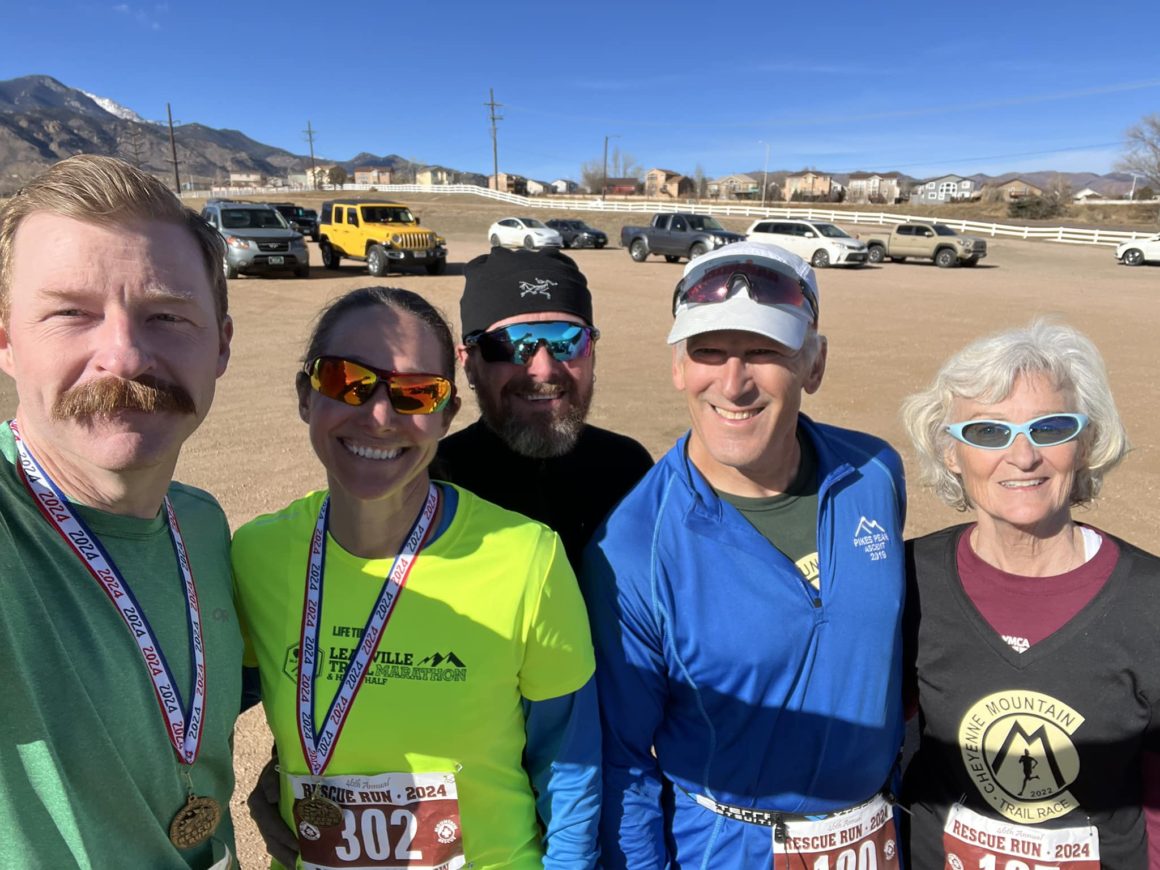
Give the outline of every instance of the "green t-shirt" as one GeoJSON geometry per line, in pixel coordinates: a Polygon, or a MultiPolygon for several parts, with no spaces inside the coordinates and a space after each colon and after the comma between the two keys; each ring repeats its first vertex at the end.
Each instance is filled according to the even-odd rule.
{"type": "MultiPolygon", "coordinates": [[[[168,825],[187,799],[187,789],[138,645],[113,604],[57,532],[40,513],[20,478],[11,428],[0,423],[0,680],[5,703],[0,715],[0,867],[24,870],[72,868],[149,868],[153,870],[208,868],[235,844],[227,807],[233,788],[231,735],[239,707],[242,644],[233,602],[228,553],[230,531],[220,507],[207,493],[175,483],[168,489],[189,554],[199,599],[207,662],[206,720],[198,759],[191,771],[194,792],[215,798],[227,813],[212,842],[182,853],[168,841],[168,825]]],[[[132,589],[160,642],[184,705],[190,703],[192,667],[185,601],[176,557],[163,511],[150,520],[115,515],[77,506],[77,512],[100,540],[132,589]]]]}
{"type": "MultiPolygon", "coordinates": [[[[418,555],[334,749],[326,776],[335,778],[417,773],[454,774],[464,854],[473,867],[540,868],[542,857],[533,793],[521,759],[526,737],[522,698],[539,702],[581,689],[595,670],[585,607],[559,537],[545,526],[458,489],[458,506],[449,526],[418,555]]],[[[294,828],[292,780],[308,773],[297,727],[297,662],[309,545],[325,492],[316,492],[238,528],[232,546],[239,610],[247,640],[247,663],[259,666],[266,715],[277,744],[281,777],[283,819],[294,828]]],[[[315,703],[316,728],[323,722],[392,561],[355,557],[328,537],[325,556],[315,703]]],[[[367,852],[366,830],[344,830],[343,853],[367,852]]],[[[397,833],[391,833],[390,848],[398,848],[397,833]]]]}
{"type": "Polygon", "coordinates": [[[735,507],[764,537],[793,562],[805,580],[810,583],[815,598],[819,593],[820,583],[817,536],[818,499],[817,456],[810,440],[799,428],[797,436],[801,457],[797,474],[785,493],[767,497],[749,498],[718,491],[722,499],[735,507]]]}

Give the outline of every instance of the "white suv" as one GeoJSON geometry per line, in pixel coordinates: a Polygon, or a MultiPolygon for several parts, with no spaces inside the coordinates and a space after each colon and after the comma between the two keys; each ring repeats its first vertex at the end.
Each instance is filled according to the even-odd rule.
{"type": "Polygon", "coordinates": [[[1116,257],[1123,264],[1133,266],[1141,265],[1146,262],[1160,262],[1160,233],[1144,239],[1137,239],[1120,244],[1116,249],[1116,257]]]}
{"type": "Polygon", "coordinates": [[[867,247],[865,243],[854,238],[832,223],[798,220],[761,219],[752,223],[747,232],[747,240],[772,244],[782,247],[803,258],[816,268],[843,265],[861,266],[867,261],[867,247]]]}

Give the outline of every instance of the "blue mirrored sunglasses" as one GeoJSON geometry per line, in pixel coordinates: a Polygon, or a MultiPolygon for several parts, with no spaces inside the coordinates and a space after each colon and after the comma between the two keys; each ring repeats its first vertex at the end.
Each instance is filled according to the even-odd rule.
{"type": "Polygon", "coordinates": [[[543,321],[511,324],[488,332],[478,332],[467,336],[464,343],[469,348],[477,346],[484,361],[491,363],[501,362],[527,365],[542,345],[552,357],[562,363],[589,356],[594,342],[601,335],[596,328],[567,321],[543,321]]]}
{"type": "Polygon", "coordinates": [[[1042,416],[1018,425],[1007,421],[975,420],[947,425],[944,430],[958,441],[972,446],[990,450],[998,450],[1008,448],[1019,434],[1023,434],[1033,445],[1042,447],[1059,445],[1074,439],[1081,433],[1088,423],[1088,416],[1076,413],[1059,413],[1042,416]]]}

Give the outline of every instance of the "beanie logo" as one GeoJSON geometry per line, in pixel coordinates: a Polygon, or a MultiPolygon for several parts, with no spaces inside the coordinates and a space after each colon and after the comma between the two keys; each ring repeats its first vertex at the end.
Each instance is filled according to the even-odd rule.
{"type": "Polygon", "coordinates": [[[548,299],[552,299],[548,288],[558,286],[558,283],[549,279],[537,278],[533,281],[520,281],[518,285],[521,291],[521,298],[531,295],[541,295],[548,299]]]}

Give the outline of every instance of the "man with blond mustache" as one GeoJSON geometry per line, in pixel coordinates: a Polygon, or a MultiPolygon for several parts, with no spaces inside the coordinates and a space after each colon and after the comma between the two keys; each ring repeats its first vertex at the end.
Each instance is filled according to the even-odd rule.
{"type": "Polygon", "coordinates": [[[714,868],[897,867],[898,851],[886,790],[902,738],[900,622],[904,584],[902,537],[905,497],[900,458],[886,443],[872,436],[814,422],[800,412],[803,397],[819,389],[826,366],[827,340],[818,333],[819,297],[814,271],[799,257],[774,246],[738,242],[690,262],[675,290],[671,334],[673,383],[686,397],[692,428],[610,515],[584,554],[581,578],[597,654],[597,679],[603,722],[602,863],[608,868],[710,867],[714,868]]]}
{"type": "Polygon", "coordinates": [[[218,235],[152,177],[111,157],[77,156],[54,165],[0,207],[0,367],[15,383],[19,403],[15,419],[0,425],[0,681],[6,696],[0,726],[0,866],[28,868],[99,867],[228,868],[234,839],[227,806],[233,787],[231,736],[241,693],[241,641],[232,601],[228,527],[219,505],[206,493],[171,481],[180,449],[209,411],[217,379],[226,369],[232,332],[218,235]]]}

